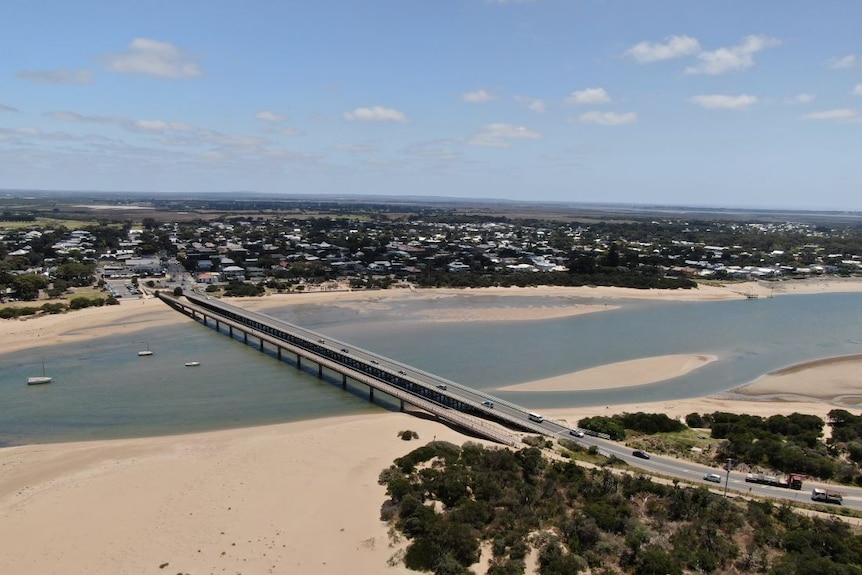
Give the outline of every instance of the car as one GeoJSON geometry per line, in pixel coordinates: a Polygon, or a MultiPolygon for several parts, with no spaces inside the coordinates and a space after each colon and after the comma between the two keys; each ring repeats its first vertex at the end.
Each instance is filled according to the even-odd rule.
{"type": "Polygon", "coordinates": [[[398,373],[400,375],[406,375],[406,372],[403,370],[399,370],[398,373]]]}
{"type": "Polygon", "coordinates": [[[703,479],[710,482],[719,483],[721,482],[721,477],[719,474],[715,473],[707,473],[704,477],[703,479]]]}
{"type": "Polygon", "coordinates": [[[650,455],[646,452],[642,450],[634,450],[632,453],[633,456],[639,458],[647,460],[650,459],[650,455]]]}
{"type": "Polygon", "coordinates": [[[488,408],[492,408],[494,407],[494,403],[493,402],[489,400],[486,400],[482,402],[482,405],[488,408]]]}
{"type": "Polygon", "coordinates": [[[322,344],[326,342],[325,341],[324,339],[318,339],[317,341],[322,344]]]}
{"type": "Polygon", "coordinates": [[[340,352],[341,351],[343,353],[349,353],[349,350],[345,348],[341,348],[340,352]]]}
{"type": "Polygon", "coordinates": [[[376,360],[372,360],[374,359],[370,360],[370,363],[374,365],[378,365],[380,363],[376,360]]]}
{"type": "Polygon", "coordinates": [[[436,387],[442,390],[446,390],[447,389],[447,385],[443,384],[438,384],[436,387]]]}
{"type": "Polygon", "coordinates": [[[584,437],[584,432],[578,429],[571,429],[569,433],[570,435],[581,438],[584,437]]]}

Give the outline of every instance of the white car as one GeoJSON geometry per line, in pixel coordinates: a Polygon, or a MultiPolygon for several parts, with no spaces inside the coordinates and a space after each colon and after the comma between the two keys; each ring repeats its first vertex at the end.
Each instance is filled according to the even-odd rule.
{"type": "Polygon", "coordinates": [[[721,481],[721,477],[719,474],[715,473],[708,473],[704,476],[704,480],[711,482],[718,483],[722,482],[721,481]]]}

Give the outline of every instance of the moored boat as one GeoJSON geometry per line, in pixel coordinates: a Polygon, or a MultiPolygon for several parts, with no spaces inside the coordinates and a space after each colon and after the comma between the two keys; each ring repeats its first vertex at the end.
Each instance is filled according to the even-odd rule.
{"type": "Polygon", "coordinates": [[[188,367],[200,366],[200,362],[198,361],[192,361],[184,363],[187,368],[188,367]]]}
{"type": "Polygon", "coordinates": [[[51,383],[53,381],[53,377],[45,375],[45,371],[44,360],[42,363],[42,375],[38,376],[28,377],[28,385],[38,385],[51,383]]]}

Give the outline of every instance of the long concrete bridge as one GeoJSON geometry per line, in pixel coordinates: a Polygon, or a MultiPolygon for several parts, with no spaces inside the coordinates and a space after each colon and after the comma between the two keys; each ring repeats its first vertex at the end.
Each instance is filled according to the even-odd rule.
{"type": "Polygon", "coordinates": [[[317,366],[317,376],[323,378],[325,369],[340,374],[343,388],[347,389],[348,379],[369,387],[369,399],[373,401],[375,390],[399,400],[402,411],[407,403],[428,412],[445,421],[483,437],[505,444],[514,445],[517,439],[511,428],[553,437],[568,435],[572,429],[547,420],[523,407],[364,349],[359,348],[319,333],[264,314],[247,310],[208,296],[190,292],[179,298],[160,292],[159,298],[178,311],[219,332],[250,345],[255,345],[264,353],[266,344],[270,346],[278,360],[294,358],[296,367],[301,369],[305,360],[317,366]]]}

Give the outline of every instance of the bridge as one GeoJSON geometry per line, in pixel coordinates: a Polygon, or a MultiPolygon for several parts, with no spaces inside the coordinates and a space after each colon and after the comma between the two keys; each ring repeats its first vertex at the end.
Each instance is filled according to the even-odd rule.
{"type": "Polygon", "coordinates": [[[451,381],[392,359],[329,337],[321,333],[257,312],[244,309],[205,295],[190,292],[179,298],[160,292],[159,298],[176,310],[209,327],[234,339],[241,337],[245,344],[257,346],[262,353],[269,344],[280,362],[287,355],[295,360],[296,368],[302,369],[303,361],[316,365],[318,377],[324,378],[325,369],[341,375],[342,388],[347,390],[348,380],[369,387],[369,399],[373,402],[375,391],[384,393],[398,400],[402,409],[408,404],[432,414],[441,420],[493,441],[509,445],[517,444],[517,437],[512,428],[556,438],[570,433],[571,429],[543,418],[525,408],[462,384],[451,381]]]}

